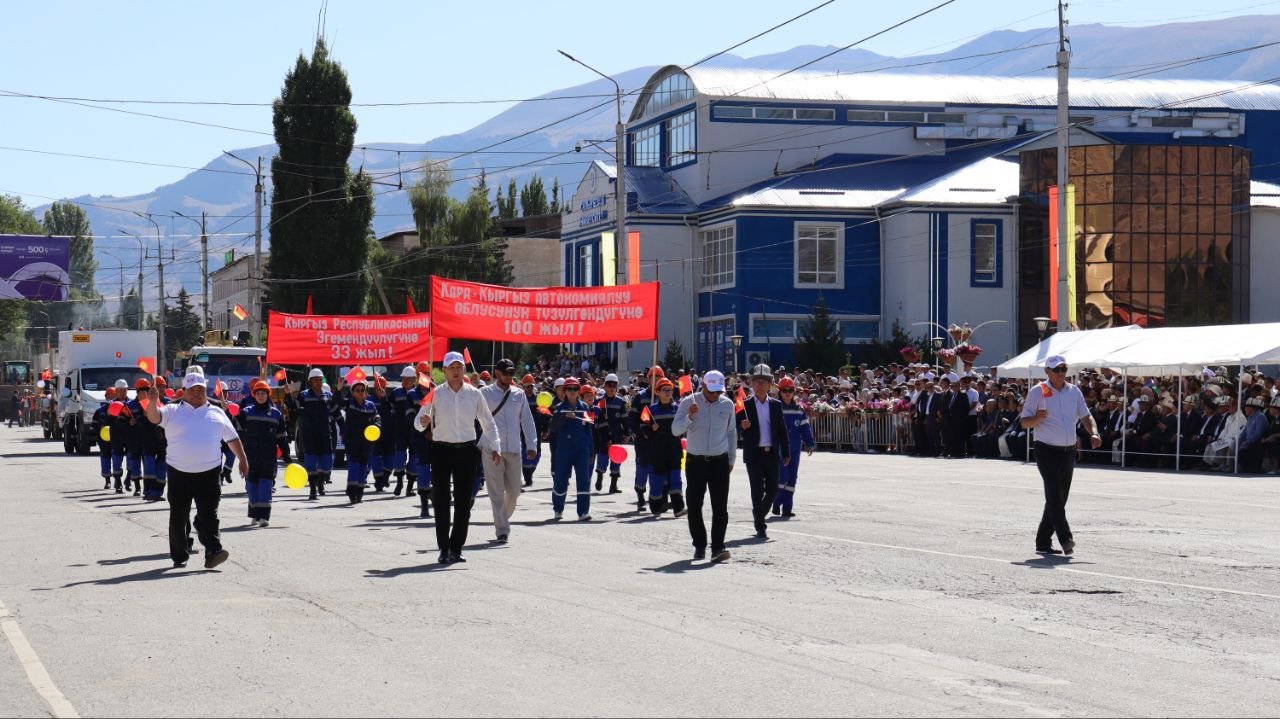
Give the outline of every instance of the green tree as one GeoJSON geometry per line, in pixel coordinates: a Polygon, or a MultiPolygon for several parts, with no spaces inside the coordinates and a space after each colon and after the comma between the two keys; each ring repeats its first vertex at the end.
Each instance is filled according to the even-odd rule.
{"type": "Polygon", "coordinates": [[[514,178],[510,178],[506,190],[505,198],[502,189],[499,189],[496,202],[498,219],[512,219],[518,216],[516,204],[517,204],[517,186],[514,178]]]}
{"type": "Polygon", "coordinates": [[[526,217],[546,214],[550,211],[543,182],[538,175],[534,174],[521,190],[520,196],[522,216],[526,217]]]}
{"type": "Polygon", "coordinates": [[[273,104],[273,127],[279,152],[272,160],[271,249],[266,270],[272,308],[282,311],[302,312],[309,295],[314,295],[317,313],[359,314],[364,311],[369,287],[368,273],[364,272],[371,247],[373,208],[371,178],[362,171],[353,175],[348,164],[358,123],[349,108],[352,93],[344,69],[331,57],[324,40],[317,38],[310,60],[300,54],[292,70],[286,75],[280,97],[273,104]]]}
{"type": "Polygon", "coordinates": [[[19,197],[7,195],[0,195],[0,232],[7,234],[26,234],[31,235],[44,234],[43,229],[38,221],[31,214],[19,197]]]}
{"type": "Polygon", "coordinates": [[[693,364],[692,359],[688,357],[682,344],[673,337],[666,345],[662,362],[662,366],[669,372],[673,372],[680,369],[687,369],[693,364]]]}
{"type": "MultiPolygon", "coordinates": [[[[95,287],[95,276],[98,266],[94,253],[94,242],[88,217],[81,207],[71,202],[56,202],[44,213],[43,230],[45,234],[71,237],[69,269],[70,281],[68,302],[32,303],[28,315],[30,325],[44,324],[46,312],[50,324],[60,329],[76,324],[86,324],[97,320],[102,306],[102,299],[95,287]]],[[[43,337],[42,331],[33,330],[35,336],[43,337]]]]}
{"type": "Polygon", "coordinates": [[[827,374],[834,374],[845,361],[846,355],[838,325],[830,316],[824,297],[820,293],[809,319],[804,325],[799,340],[794,347],[797,366],[814,369],[827,374]]]}
{"type": "Polygon", "coordinates": [[[563,204],[562,206],[560,187],[558,182],[558,178],[553,178],[550,208],[550,212],[555,213],[561,213],[565,211],[563,204]]]}
{"type": "Polygon", "coordinates": [[[195,311],[189,295],[184,288],[179,290],[175,304],[167,304],[165,313],[166,323],[166,357],[171,360],[176,357],[178,352],[188,350],[192,347],[200,344],[202,325],[199,315],[195,311]]]}
{"type": "Polygon", "coordinates": [[[117,325],[126,329],[136,330],[142,328],[142,305],[135,288],[130,288],[123,298],[120,312],[116,319],[117,325]]]}

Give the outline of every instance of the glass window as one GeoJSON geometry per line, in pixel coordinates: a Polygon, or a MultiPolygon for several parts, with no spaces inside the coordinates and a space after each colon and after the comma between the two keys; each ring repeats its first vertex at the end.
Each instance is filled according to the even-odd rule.
{"type": "Polygon", "coordinates": [[[975,223],[973,227],[973,243],[974,263],[973,282],[986,283],[995,282],[997,278],[997,231],[995,223],[975,223]]]}
{"type": "Polygon", "coordinates": [[[683,73],[673,73],[662,80],[654,87],[646,101],[642,117],[658,113],[662,110],[693,99],[695,91],[689,78],[683,73]]]}
{"type": "Polygon", "coordinates": [[[596,283],[594,269],[594,247],[590,244],[583,244],[578,246],[578,281],[577,286],[594,286],[596,283]]]}
{"type": "Polygon", "coordinates": [[[661,160],[661,124],[654,124],[638,130],[632,133],[632,165],[637,166],[658,167],[661,160]]]}
{"type": "Polygon", "coordinates": [[[933,123],[956,124],[964,124],[966,120],[965,113],[936,112],[932,112],[927,115],[928,121],[933,123]]]}
{"type": "Polygon", "coordinates": [[[735,232],[734,225],[730,224],[721,227],[700,231],[699,235],[702,253],[702,275],[701,288],[706,289],[714,289],[733,286],[735,279],[735,232]]]}
{"type": "Polygon", "coordinates": [[[819,120],[826,121],[835,119],[835,109],[828,109],[798,108],[795,111],[795,117],[799,120],[819,120]]]}
{"type": "Polygon", "coordinates": [[[750,342],[774,340],[792,340],[796,337],[795,319],[784,319],[772,318],[766,319],[762,316],[753,316],[751,323],[750,342]]]}
{"type": "Polygon", "coordinates": [[[884,111],[878,110],[849,110],[847,113],[847,120],[854,122],[882,122],[886,119],[884,111]]]}
{"type": "Polygon", "coordinates": [[[887,122],[914,123],[922,123],[926,121],[926,114],[922,112],[894,111],[887,111],[886,116],[887,122]]]}
{"type": "Polygon", "coordinates": [[[667,155],[664,165],[669,166],[678,165],[696,160],[696,113],[693,109],[670,118],[667,122],[667,155]]]}
{"type": "Polygon", "coordinates": [[[795,119],[795,108],[760,107],[754,108],[755,119],[766,120],[790,120],[795,119]]]}
{"type": "Polygon", "coordinates": [[[753,111],[752,107],[738,106],[714,105],[712,109],[712,114],[714,118],[735,119],[749,119],[753,118],[753,111]]]}
{"type": "Polygon", "coordinates": [[[843,287],[841,268],[843,251],[841,246],[842,226],[834,224],[797,224],[796,229],[795,256],[796,275],[795,273],[795,287],[843,287]]]}

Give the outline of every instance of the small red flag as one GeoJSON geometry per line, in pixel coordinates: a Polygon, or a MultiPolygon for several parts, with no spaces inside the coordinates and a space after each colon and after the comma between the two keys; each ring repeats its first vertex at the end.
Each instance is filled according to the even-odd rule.
{"type": "Polygon", "coordinates": [[[282,383],[287,380],[287,373],[285,369],[281,369],[276,372],[274,376],[277,381],[282,383]]]}
{"type": "Polygon", "coordinates": [[[469,348],[464,347],[463,354],[465,363],[474,366],[472,360],[471,356],[469,352],[469,348]]]}
{"type": "Polygon", "coordinates": [[[222,384],[219,379],[215,379],[213,393],[215,397],[222,398],[222,384]]]}
{"type": "Polygon", "coordinates": [[[603,411],[607,411],[606,399],[602,398],[597,404],[596,407],[603,411]]]}
{"type": "Polygon", "coordinates": [[[309,315],[314,314],[313,305],[313,297],[310,295],[308,295],[306,306],[305,314],[309,315]]]}
{"type": "Polygon", "coordinates": [[[743,387],[738,385],[735,401],[735,413],[741,412],[745,412],[745,402],[746,396],[743,387]]]}
{"type": "Polygon", "coordinates": [[[237,320],[245,320],[248,316],[248,312],[241,304],[237,303],[233,309],[233,314],[237,320]]]}
{"type": "Polygon", "coordinates": [[[137,367],[145,373],[153,375],[155,374],[156,366],[156,357],[139,357],[137,361],[137,367]]]}
{"type": "Polygon", "coordinates": [[[652,424],[653,418],[649,406],[645,405],[640,414],[640,419],[642,423],[648,424],[652,424]]]}
{"type": "Polygon", "coordinates": [[[433,402],[435,388],[433,387],[423,398],[420,403],[420,406],[425,406],[433,402]]]}
{"type": "Polygon", "coordinates": [[[678,380],[681,396],[691,394],[693,391],[692,379],[687,375],[682,375],[678,380]]]}
{"type": "Polygon", "coordinates": [[[406,295],[406,310],[408,314],[414,314],[418,311],[415,308],[411,298],[409,295],[406,295]]]}
{"type": "Polygon", "coordinates": [[[362,368],[357,366],[353,368],[346,374],[345,379],[348,384],[353,384],[358,381],[363,381],[367,379],[367,375],[362,368]]]}

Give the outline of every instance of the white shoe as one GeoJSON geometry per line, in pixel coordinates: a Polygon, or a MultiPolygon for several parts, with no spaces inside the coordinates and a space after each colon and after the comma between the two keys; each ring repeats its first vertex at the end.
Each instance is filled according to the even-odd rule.
{"type": "Polygon", "coordinates": [[[268,520],[262,519],[264,520],[259,520],[258,526],[262,528],[265,528],[269,526],[269,524],[268,520]]]}
{"type": "Polygon", "coordinates": [[[561,521],[563,518],[563,513],[561,512],[556,512],[553,518],[557,521],[561,521]]]}
{"type": "Polygon", "coordinates": [[[583,522],[587,522],[592,520],[592,517],[589,513],[584,515],[578,515],[578,521],[583,522]]]}

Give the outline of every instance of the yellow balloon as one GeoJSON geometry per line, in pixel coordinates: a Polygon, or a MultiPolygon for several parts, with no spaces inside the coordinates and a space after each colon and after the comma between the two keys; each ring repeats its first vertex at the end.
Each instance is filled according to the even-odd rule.
{"type": "Polygon", "coordinates": [[[299,489],[308,486],[308,474],[306,470],[302,465],[295,463],[291,463],[284,468],[284,481],[286,486],[291,489],[299,489]]]}
{"type": "Polygon", "coordinates": [[[538,407],[545,408],[549,408],[553,403],[553,396],[550,392],[542,391],[536,396],[536,403],[538,407]]]}
{"type": "Polygon", "coordinates": [[[381,435],[381,431],[379,427],[375,425],[368,425],[364,431],[364,438],[370,442],[377,442],[381,435]]]}
{"type": "Polygon", "coordinates": [[[111,439],[111,434],[109,426],[103,426],[100,430],[100,437],[101,441],[110,443],[111,439]]]}
{"type": "Polygon", "coordinates": [[[683,472],[685,469],[687,453],[682,453],[682,457],[680,467],[680,468],[683,472]]]}

